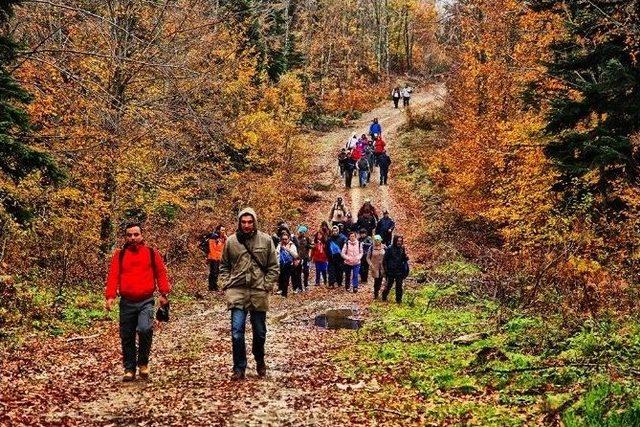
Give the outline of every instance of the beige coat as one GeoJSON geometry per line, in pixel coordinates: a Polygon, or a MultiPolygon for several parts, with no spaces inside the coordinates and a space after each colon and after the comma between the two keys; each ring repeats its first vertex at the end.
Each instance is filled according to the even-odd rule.
{"type": "MultiPolygon", "coordinates": [[[[237,234],[230,235],[224,247],[220,267],[220,279],[223,285],[229,309],[236,308],[251,310],[268,311],[268,298],[277,280],[279,273],[279,268],[275,248],[271,237],[263,232],[258,231],[246,240],[246,244],[260,262],[267,270],[266,275],[251,258],[244,246],[238,241],[237,234]]],[[[253,209],[247,208],[240,212],[237,219],[246,214],[251,214],[254,218],[257,227],[257,217],[253,209]]]]}
{"type": "Polygon", "coordinates": [[[385,274],[384,262],[383,261],[385,253],[385,248],[383,244],[376,248],[375,243],[371,248],[367,255],[367,261],[369,265],[369,272],[373,278],[384,278],[385,274]]]}

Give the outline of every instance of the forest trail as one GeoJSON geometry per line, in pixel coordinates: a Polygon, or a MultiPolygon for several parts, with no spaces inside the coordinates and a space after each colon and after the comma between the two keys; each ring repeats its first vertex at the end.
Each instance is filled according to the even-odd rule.
{"type": "MultiPolygon", "coordinates": [[[[253,359],[250,354],[246,382],[230,382],[231,351],[228,312],[221,296],[213,296],[188,303],[188,307],[175,311],[173,320],[154,333],[150,382],[120,383],[121,367],[117,326],[114,321],[98,323],[87,332],[88,339],[72,341],[61,339],[49,339],[46,345],[30,344],[11,360],[3,361],[0,376],[0,424],[97,425],[326,425],[354,424],[354,412],[361,417],[367,412],[350,405],[358,395],[376,393],[376,387],[362,382],[354,383],[340,376],[332,356],[349,345],[352,332],[324,330],[313,326],[314,317],[328,309],[350,308],[359,316],[366,316],[371,297],[371,284],[356,294],[320,287],[283,299],[273,295],[268,316],[267,354],[268,378],[257,379],[253,359]]],[[[394,178],[392,164],[388,187],[378,187],[377,170],[366,188],[359,188],[345,189],[337,169],[336,154],[352,133],[366,133],[371,119],[379,117],[392,159],[395,133],[406,117],[402,109],[394,110],[389,102],[384,106],[366,114],[349,128],[329,133],[318,140],[317,180],[328,190],[317,193],[321,199],[310,208],[307,223],[314,228],[326,217],[335,198],[340,195],[346,199],[354,216],[365,198],[370,198],[377,209],[388,209],[398,224],[399,233],[408,226],[406,216],[393,196],[394,178]]],[[[412,103],[425,106],[438,101],[445,91],[439,86],[415,95],[412,103]]],[[[251,332],[248,324],[247,335],[250,350],[251,332]]]]}

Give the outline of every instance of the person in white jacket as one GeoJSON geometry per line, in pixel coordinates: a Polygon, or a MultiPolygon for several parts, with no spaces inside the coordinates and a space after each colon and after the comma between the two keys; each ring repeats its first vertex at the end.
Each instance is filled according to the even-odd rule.
{"type": "Polygon", "coordinates": [[[407,83],[404,88],[403,88],[401,92],[403,100],[403,106],[405,107],[409,106],[410,100],[413,90],[407,83]]]}
{"type": "Polygon", "coordinates": [[[294,267],[300,261],[296,245],[291,241],[291,237],[287,231],[283,231],[280,238],[280,242],[276,248],[277,258],[279,262],[280,271],[278,280],[279,294],[287,298],[289,284],[291,280],[294,267]]]}
{"type": "Polygon", "coordinates": [[[345,285],[345,290],[349,291],[349,277],[351,277],[351,283],[354,294],[358,291],[360,265],[363,254],[362,243],[358,241],[355,231],[350,231],[348,240],[343,247],[342,252],[342,258],[344,259],[345,285]]]}
{"type": "Polygon", "coordinates": [[[351,138],[347,141],[347,143],[345,147],[348,150],[352,150],[356,148],[358,142],[358,138],[356,134],[353,134],[351,138]]]}

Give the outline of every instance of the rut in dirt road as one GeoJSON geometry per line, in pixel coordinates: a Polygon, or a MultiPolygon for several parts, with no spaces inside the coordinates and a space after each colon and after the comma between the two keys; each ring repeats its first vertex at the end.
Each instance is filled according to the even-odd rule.
{"type": "MultiPolygon", "coordinates": [[[[359,316],[366,316],[371,297],[371,286],[366,286],[357,294],[319,287],[286,299],[272,297],[267,319],[266,361],[268,366],[267,379],[258,379],[251,355],[245,381],[232,383],[229,379],[231,368],[230,315],[222,298],[214,296],[191,303],[188,308],[178,308],[172,320],[155,333],[151,364],[151,381],[126,384],[119,382],[120,358],[117,325],[112,323],[96,326],[95,338],[74,342],[55,341],[47,348],[32,347],[23,357],[38,359],[40,363],[24,363],[21,382],[2,385],[1,413],[15,424],[110,425],[322,425],[353,423],[353,409],[349,405],[357,394],[371,392],[349,384],[336,367],[335,356],[350,345],[353,332],[324,330],[313,326],[313,317],[330,309],[351,309],[359,316]],[[39,401],[39,407],[24,407],[20,401],[39,401]]],[[[364,115],[353,127],[328,134],[318,141],[318,183],[330,190],[318,192],[317,214],[306,221],[314,227],[327,218],[329,209],[336,197],[343,196],[354,216],[366,197],[379,209],[391,211],[400,232],[406,221],[400,205],[393,197],[394,176],[392,164],[388,187],[377,186],[377,170],[366,188],[345,189],[337,170],[336,155],[351,133],[365,134],[371,119],[378,116],[392,157],[395,131],[404,122],[404,112],[387,105],[364,115]]],[[[437,87],[429,92],[415,94],[413,102],[419,105],[434,103],[442,94],[442,88],[437,87]]],[[[251,348],[251,333],[248,325],[247,348],[251,348]]]]}

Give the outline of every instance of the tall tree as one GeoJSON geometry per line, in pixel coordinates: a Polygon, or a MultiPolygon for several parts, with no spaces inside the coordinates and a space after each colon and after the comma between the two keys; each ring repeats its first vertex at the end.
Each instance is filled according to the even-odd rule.
{"type": "Polygon", "coordinates": [[[271,81],[276,81],[285,73],[302,64],[303,56],[296,48],[296,37],[293,30],[298,13],[298,0],[225,0],[220,3],[235,14],[235,19],[245,28],[246,44],[242,47],[252,49],[258,61],[258,71],[265,71],[269,77],[271,81]]]}
{"type": "Polygon", "coordinates": [[[554,59],[549,66],[549,74],[564,85],[555,95],[548,118],[547,132],[554,137],[545,152],[555,162],[561,173],[561,180],[556,187],[564,193],[569,206],[584,205],[584,200],[594,200],[593,207],[617,210],[624,209],[626,204],[616,193],[615,187],[632,185],[638,178],[638,154],[634,152],[631,136],[640,131],[640,66],[637,60],[637,47],[628,42],[637,38],[637,18],[640,2],[629,0],[623,1],[586,0],[574,2],[554,1],[537,2],[539,7],[551,7],[566,16],[567,38],[553,47],[554,59]]]}
{"type": "Polygon", "coordinates": [[[58,169],[49,155],[32,147],[26,142],[30,127],[28,114],[24,111],[24,105],[31,101],[31,97],[12,76],[8,66],[15,62],[17,46],[8,31],[8,23],[13,15],[13,7],[18,4],[19,0],[5,0],[0,2],[0,24],[4,32],[0,37],[0,170],[3,175],[0,179],[0,201],[6,213],[19,223],[23,223],[31,219],[32,213],[12,188],[21,180],[33,172],[40,171],[45,181],[58,182],[63,178],[62,172],[58,169]]]}

